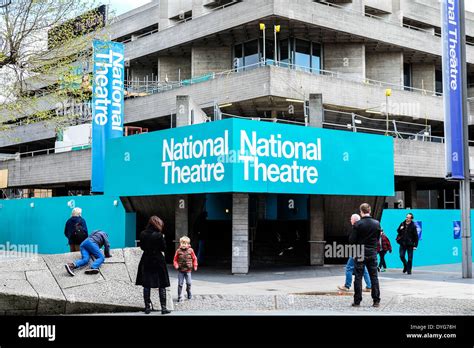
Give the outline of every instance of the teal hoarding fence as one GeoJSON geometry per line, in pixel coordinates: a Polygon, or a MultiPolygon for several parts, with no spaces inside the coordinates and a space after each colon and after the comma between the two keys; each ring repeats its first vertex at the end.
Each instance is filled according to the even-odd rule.
{"type": "Polygon", "coordinates": [[[414,252],[414,267],[419,266],[425,266],[443,264],[461,263],[462,259],[461,239],[459,237],[459,227],[456,228],[460,221],[461,215],[459,210],[441,210],[417,209],[413,210],[391,209],[384,209],[382,217],[381,224],[392,245],[393,252],[385,257],[388,268],[402,268],[403,266],[399,257],[399,246],[396,242],[397,229],[400,223],[405,220],[406,214],[410,211],[414,216],[414,221],[420,222],[422,229],[421,233],[422,238],[419,242],[418,248],[414,252]]]}
{"type": "Polygon", "coordinates": [[[220,121],[166,130],[124,138],[110,140],[107,145],[105,180],[105,193],[116,196],[127,196],[231,192],[250,192],[273,193],[394,196],[394,184],[393,138],[383,136],[337,131],[318,128],[266,123],[237,119],[229,119],[220,121]]]}
{"type": "Polygon", "coordinates": [[[98,228],[108,233],[112,249],[135,246],[135,213],[127,213],[124,208],[119,198],[108,196],[70,196],[68,197],[7,200],[0,200],[0,246],[4,246],[0,250],[5,251],[5,246],[30,245],[38,245],[38,252],[44,254],[60,253],[69,252],[69,248],[64,233],[64,226],[74,207],[80,207],[83,211],[82,215],[85,219],[90,233],[98,228]]]}

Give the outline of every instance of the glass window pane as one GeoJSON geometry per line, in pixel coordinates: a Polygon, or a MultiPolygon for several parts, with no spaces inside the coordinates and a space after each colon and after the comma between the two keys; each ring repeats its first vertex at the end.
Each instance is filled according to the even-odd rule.
{"type": "Polygon", "coordinates": [[[250,68],[254,68],[259,61],[260,56],[259,53],[258,46],[258,42],[257,40],[253,40],[244,44],[244,64],[247,68],[250,65],[254,65],[250,68]]]}
{"type": "Polygon", "coordinates": [[[315,43],[313,43],[312,58],[311,66],[312,70],[313,73],[318,74],[320,73],[321,67],[321,47],[319,44],[315,43]]]}
{"type": "Polygon", "coordinates": [[[306,71],[310,71],[311,65],[311,61],[310,42],[308,41],[301,40],[297,39],[296,41],[295,54],[295,64],[297,69],[300,69],[306,71]]]}
{"type": "Polygon", "coordinates": [[[241,44],[235,46],[235,53],[233,65],[234,69],[241,70],[244,65],[243,52],[243,45],[241,44]]]}
{"type": "Polygon", "coordinates": [[[290,63],[289,49],[288,44],[288,39],[286,39],[280,41],[280,65],[285,67],[289,65],[287,64],[290,63]]]}

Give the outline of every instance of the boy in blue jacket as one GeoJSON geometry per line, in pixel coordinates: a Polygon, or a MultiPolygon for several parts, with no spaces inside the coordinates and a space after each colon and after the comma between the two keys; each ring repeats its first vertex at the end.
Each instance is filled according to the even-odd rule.
{"type": "Polygon", "coordinates": [[[75,276],[73,270],[81,267],[87,265],[92,255],[96,260],[92,263],[91,268],[85,271],[86,274],[95,274],[99,273],[99,269],[105,259],[104,256],[107,258],[111,257],[110,252],[110,246],[108,236],[105,232],[100,230],[96,230],[85,240],[81,243],[80,248],[82,258],[79,260],[77,260],[73,263],[69,263],[65,265],[66,270],[71,276],[75,276]],[[104,254],[99,250],[104,246],[104,254]]]}

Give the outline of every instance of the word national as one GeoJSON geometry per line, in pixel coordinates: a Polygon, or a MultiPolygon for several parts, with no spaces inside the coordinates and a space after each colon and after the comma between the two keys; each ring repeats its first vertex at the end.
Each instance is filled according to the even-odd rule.
{"type": "Polygon", "coordinates": [[[241,130],[240,135],[240,152],[239,159],[244,163],[244,180],[279,182],[284,183],[306,183],[315,184],[318,179],[318,171],[316,167],[309,165],[300,165],[298,161],[300,159],[306,161],[322,161],[321,141],[318,137],[314,143],[298,142],[282,140],[281,134],[271,135],[267,138],[258,136],[256,131],[252,131],[250,137],[245,130],[241,130]],[[273,163],[269,164],[263,163],[260,159],[270,158],[274,161],[282,164],[273,163]],[[291,160],[290,164],[287,160],[291,160]]]}
{"type": "Polygon", "coordinates": [[[100,126],[104,126],[108,123],[109,117],[111,120],[112,130],[120,131],[124,130],[122,124],[123,91],[124,55],[110,50],[108,53],[99,53],[95,54],[95,64],[97,67],[94,86],[94,107],[96,111],[94,122],[100,126]],[[111,91],[109,88],[109,69],[112,69],[111,91]],[[111,115],[108,114],[109,110],[109,105],[111,105],[111,115]]]}
{"type": "Polygon", "coordinates": [[[224,165],[222,162],[208,163],[205,159],[209,157],[227,156],[229,153],[229,138],[227,129],[222,136],[214,139],[194,140],[192,135],[184,138],[182,142],[176,142],[174,138],[163,140],[163,149],[162,166],[164,169],[164,184],[177,184],[197,183],[215,181],[222,181],[224,178],[224,165]],[[180,166],[175,162],[185,160],[192,161],[201,160],[193,165],[184,165],[180,166]]]}

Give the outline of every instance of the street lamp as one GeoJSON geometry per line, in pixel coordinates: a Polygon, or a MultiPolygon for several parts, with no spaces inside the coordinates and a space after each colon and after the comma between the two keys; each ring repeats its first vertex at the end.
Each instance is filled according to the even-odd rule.
{"type": "Polygon", "coordinates": [[[276,64],[278,59],[277,56],[277,33],[279,33],[281,28],[281,26],[279,25],[275,25],[274,28],[274,61],[276,66],[276,64]]]}

